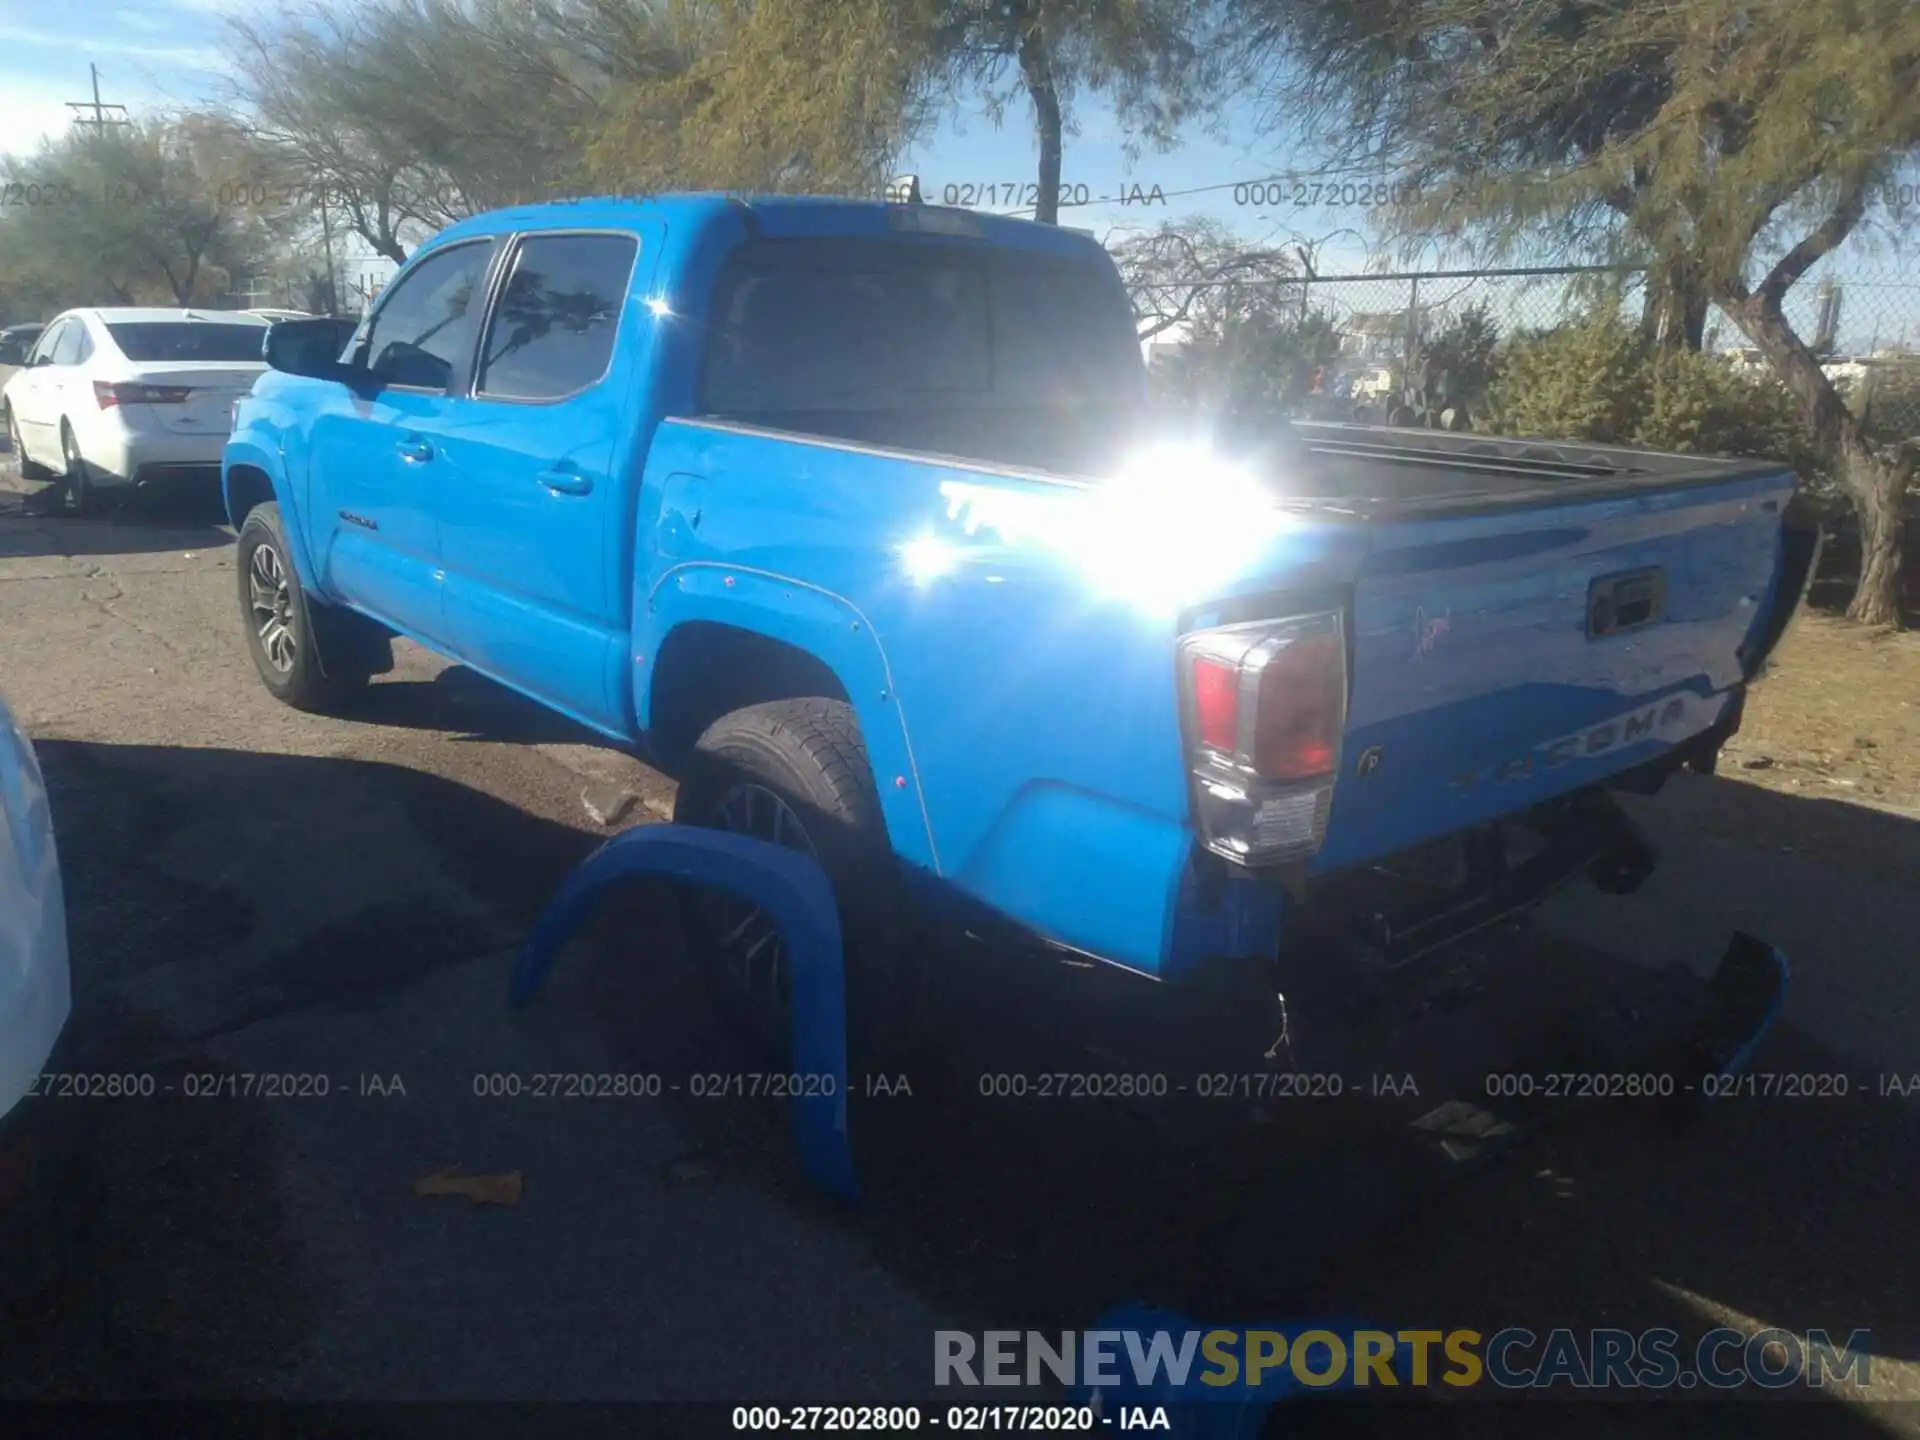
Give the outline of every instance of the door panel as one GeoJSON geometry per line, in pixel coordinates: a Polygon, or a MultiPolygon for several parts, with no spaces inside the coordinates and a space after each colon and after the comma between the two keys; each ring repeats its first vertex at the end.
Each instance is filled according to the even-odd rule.
{"type": "Polygon", "coordinates": [[[356,353],[370,376],[361,386],[329,385],[327,399],[311,430],[311,519],[318,565],[328,591],[423,639],[445,645],[436,490],[445,477],[432,436],[452,403],[447,392],[465,376],[493,248],[492,240],[480,240],[441,248],[418,257],[389,287],[356,353]]]}
{"type": "Polygon", "coordinates": [[[72,375],[62,378],[58,356],[74,353],[81,322],[73,318],[59,320],[42,335],[29,356],[29,366],[11,398],[25,450],[32,459],[57,468],[60,463],[58,429],[67,384],[72,375]]]}
{"type": "Polygon", "coordinates": [[[637,277],[652,266],[650,236],[641,233],[553,233],[524,236],[506,263],[506,275],[485,333],[471,396],[451,403],[434,434],[446,618],[457,652],[476,666],[602,729],[626,734],[631,728],[625,678],[631,503],[629,442],[654,317],[635,296],[647,293],[637,277]]]}

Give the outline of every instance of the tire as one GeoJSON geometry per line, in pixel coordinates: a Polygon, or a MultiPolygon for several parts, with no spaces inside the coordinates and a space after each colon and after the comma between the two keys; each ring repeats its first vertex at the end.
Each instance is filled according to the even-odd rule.
{"type": "Polygon", "coordinates": [[[61,437],[66,503],[69,512],[80,519],[98,516],[103,508],[101,493],[91,480],[91,468],[80,452],[77,440],[68,422],[62,421],[61,437]]]}
{"type": "Polygon", "coordinates": [[[237,594],[250,655],[265,687],[277,699],[295,709],[318,714],[340,713],[364,690],[373,674],[391,666],[391,652],[383,635],[375,637],[361,617],[311,603],[299,583],[277,503],[267,502],[252,508],[241,525],[236,546],[237,594]]]}
{"type": "MultiPolygon", "coordinates": [[[[925,948],[910,943],[910,923],[860,729],[848,704],[814,697],[763,703],[732,712],[715,721],[701,737],[676,801],[674,823],[774,837],[768,827],[774,799],[786,812],[772,822],[782,843],[812,854],[832,883],[840,915],[846,964],[849,1058],[866,1065],[904,1058],[919,1043],[924,1015],[923,975],[917,961],[925,948]]],[[[769,986],[765,957],[746,954],[757,937],[773,930],[754,907],[707,892],[681,892],[682,923],[697,967],[723,1016],[763,1055],[783,1062],[791,1058],[790,1007],[778,978],[769,986]],[[742,923],[748,927],[740,940],[725,944],[727,933],[742,923]]],[[[784,952],[775,937],[773,964],[784,967],[784,952]]]]}
{"type": "Polygon", "coordinates": [[[10,450],[17,462],[22,478],[30,480],[46,480],[52,478],[52,473],[47,467],[27,458],[20,432],[9,405],[6,409],[6,426],[10,450]]]}

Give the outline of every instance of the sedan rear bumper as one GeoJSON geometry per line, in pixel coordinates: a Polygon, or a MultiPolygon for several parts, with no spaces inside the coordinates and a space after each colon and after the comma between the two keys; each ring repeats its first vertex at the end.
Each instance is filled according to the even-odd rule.
{"type": "Polygon", "coordinates": [[[218,479],[222,454],[229,436],[225,433],[181,434],[158,429],[119,426],[82,437],[83,454],[90,468],[90,478],[95,488],[106,489],[163,486],[208,476],[218,479]]]}

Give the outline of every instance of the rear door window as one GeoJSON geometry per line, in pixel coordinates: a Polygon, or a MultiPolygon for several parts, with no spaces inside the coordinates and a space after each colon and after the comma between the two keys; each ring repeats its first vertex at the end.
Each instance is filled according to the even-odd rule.
{"type": "Polygon", "coordinates": [[[79,362],[84,332],[79,321],[71,319],[63,322],[51,352],[52,363],[59,366],[71,366],[79,362]]]}
{"type": "Polygon", "coordinates": [[[529,235],[516,249],[511,272],[490,317],[481,357],[477,393],[492,398],[538,400],[560,399],[594,386],[608,370],[638,248],[637,236],[599,234],[529,235]]]}

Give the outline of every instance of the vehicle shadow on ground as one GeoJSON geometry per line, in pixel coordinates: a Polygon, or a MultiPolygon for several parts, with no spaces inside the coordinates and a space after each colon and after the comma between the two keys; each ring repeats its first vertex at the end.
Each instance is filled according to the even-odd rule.
{"type": "Polygon", "coordinates": [[[23,482],[24,490],[0,490],[0,558],[144,554],[188,550],[208,550],[232,544],[234,537],[226,527],[217,492],[131,497],[96,517],[79,518],[67,512],[63,481],[23,482]]]}
{"type": "Polygon", "coordinates": [[[357,697],[350,711],[339,717],[345,721],[382,727],[442,732],[450,738],[517,744],[576,744],[629,754],[631,749],[462,665],[450,664],[428,680],[382,678],[357,697]]]}
{"type": "MultiPolygon", "coordinates": [[[[1795,1330],[1871,1331],[1878,1356],[1920,1358],[1920,1256],[1909,1242],[1920,1147],[1913,1106],[1859,1090],[1875,1076],[1785,1023],[1755,1068],[1853,1076],[1849,1098],[1725,1100],[1692,1131],[1673,1131],[1636,1101],[1568,1102],[1502,1158],[1450,1172],[1360,1097],[1304,1146],[1285,1112],[1258,1124],[1240,1111],[1089,1100],[983,1099],[982,1073],[1115,1073],[1128,1060],[1049,1008],[1072,998],[1037,987],[1031,1005],[949,984],[941,1051],[900,1067],[914,1093],[876,1094],[856,1075],[850,1123],[871,1206],[847,1216],[807,1191],[778,1105],[665,1102],[718,1183],[749,1184],[826,1225],[858,1227],[874,1260],[941,1311],[976,1329],[1083,1328],[1124,1300],[1169,1305],[1210,1324],[1249,1324],[1329,1313],[1364,1316],[1384,1328],[1673,1327],[1689,1342],[1728,1315],[1795,1330]]],[[[170,965],[220,960],[219,1010],[201,1028],[222,1033],[292,1012],[380,1006],[439,970],[515,941],[597,837],[436,775],[364,761],[47,740],[41,743],[66,870],[76,971],[72,1069],[197,1064],[197,1041],[124,1004],[129,981],[170,965]],[[403,846],[424,846],[485,914],[442,909],[399,882],[403,846]],[[343,911],[292,944],[269,944],[272,913],[325,900],[343,911]],[[179,836],[207,850],[191,866],[215,881],[182,882],[179,836]],[[391,832],[377,818],[391,807],[407,823],[391,832]]],[[[163,1097],[75,1111],[84,1132],[62,1289],[0,1329],[12,1389],[35,1393],[259,1394],[328,1294],[326,1258],[296,1252],[274,1187],[273,1126],[257,1102],[211,1108],[163,1097]],[[177,1297],[210,1292],[233,1300],[207,1314],[177,1297]]],[[[670,896],[640,884],[603,907],[531,1014],[541,1027],[589,1026],[615,1066],[668,1074],[767,1068],[715,1021],[681,946],[670,896]]],[[[1604,1003],[1652,1027],[1681,981],[1521,929],[1502,942],[1544,1014],[1604,1003]]],[[[1429,1433],[1751,1434],[1776,1407],[1565,1407],[1506,1431],[1483,1406],[1436,1404],[1417,1420],[1429,1433]]],[[[1740,787],[1755,844],[1804,829],[1806,801],[1740,787]]],[[[1412,1419],[1403,1407],[1334,1405],[1311,1412],[1312,1433],[1365,1433],[1412,1419]]],[[[1920,827],[1834,805],[1819,823],[1869,827],[1862,845],[1920,852],[1920,827]]],[[[1541,1073],[1592,1061],[1504,1036],[1488,1061],[1541,1073]]],[[[1786,1407],[1801,1432],[1881,1434],[1869,1419],[1830,1401],[1815,1412],[1786,1407]]],[[[648,1279],[607,1268],[607,1304],[645,1304],[648,1279]]],[[[1220,1071],[1252,1070],[1256,1057],[1220,1056],[1220,1071]]],[[[620,1111],[607,1111],[607,1144],[620,1145],[620,1111]]]]}

